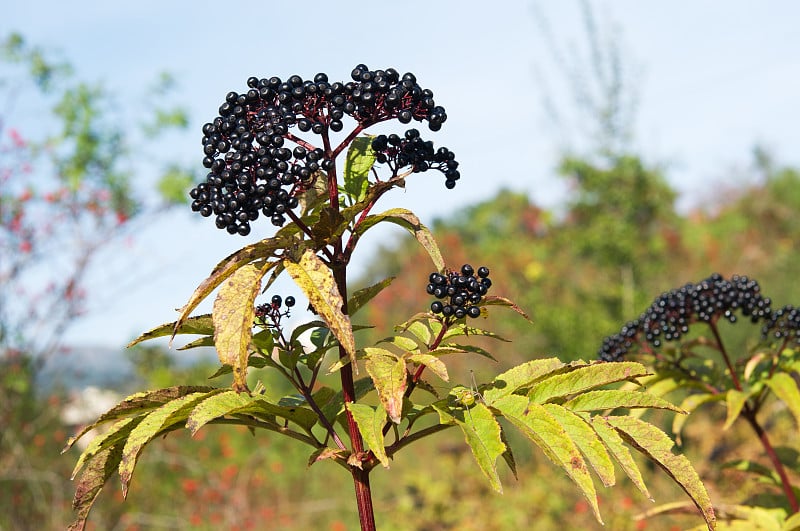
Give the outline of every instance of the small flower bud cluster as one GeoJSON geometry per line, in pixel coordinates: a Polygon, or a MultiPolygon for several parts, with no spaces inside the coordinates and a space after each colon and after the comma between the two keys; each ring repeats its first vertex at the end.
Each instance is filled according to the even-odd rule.
{"type": "Polygon", "coordinates": [[[430,274],[429,283],[426,288],[427,293],[434,296],[438,299],[430,305],[431,312],[448,317],[454,316],[457,320],[468,316],[474,318],[479,317],[481,313],[479,305],[482,299],[486,294],[492,283],[489,277],[489,269],[481,266],[476,272],[470,264],[464,264],[459,272],[452,271],[445,275],[435,272],[430,274]]]}

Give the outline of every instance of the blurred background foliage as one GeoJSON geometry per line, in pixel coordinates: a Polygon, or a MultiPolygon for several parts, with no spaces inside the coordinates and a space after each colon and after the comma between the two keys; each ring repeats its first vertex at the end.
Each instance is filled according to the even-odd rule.
{"type": "MultiPolygon", "coordinates": [[[[450,267],[487,265],[492,271],[493,293],[511,298],[532,316],[533,325],[503,309],[492,310],[483,325],[511,341],[486,345],[498,361],[470,358],[452,361],[451,379],[467,384],[471,369],[478,379],[529,359],[556,355],[565,360],[594,359],[602,339],[636,316],[661,292],[716,272],[756,277],[775,306],[800,302],[796,280],[800,223],[800,170],[784,166],[762,147],[735,157],[739,167],[728,188],[716,189],[684,211],[676,210],[677,193],[669,185],[669,169],[644,159],[629,143],[627,94],[622,94],[619,49],[596,49],[596,91],[576,90],[576,106],[587,111],[596,149],[579,153],[566,148],[552,173],[569,184],[568,202],[555,209],[536,205],[527,195],[506,189],[464,210],[449,213],[430,223],[450,267]]],[[[0,89],[12,96],[28,90],[47,104],[60,127],[39,139],[24,138],[0,108],[0,458],[0,530],[61,529],[72,519],[70,474],[77,453],[59,454],[76,425],[62,414],[75,400],[74,392],[58,384],[42,387],[38,376],[46,358],[60,353],[59,335],[81,314],[85,270],[107,241],[136,231],[136,223],[157,223],[157,213],[183,197],[192,173],[166,160],[155,191],[136,189],[137,162],[131,154],[157,139],[162,129],[187,126],[181,109],[163,105],[175,82],[165,75],[153,84],[155,98],[138,137],[115,126],[113,115],[121,106],[101,85],[79,81],[66,61],[53,61],[18,35],[11,35],[0,50],[5,75],[0,89]],[[66,246],[59,276],[42,280],[41,264],[66,246]],[[28,292],[31,277],[44,292],[28,292]]],[[[147,450],[136,472],[136,484],[123,504],[119,489],[103,492],[90,520],[90,529],[356,529],[358,524],[348,477],[325,461],[307,470],[305,450],[289,440],[214,427],[201,430],[195,438],[175,432],[147,450]]],[[[373,475],[378,526],[382,529],[585,529],[598,527],[587,505],[564,476],[540,454],[517,452],[519,480],[504,476],[505,495],[493,495],[458,434],[446,432],[399,455],[390,469],[373,475]]],[[[415,241],[398,239],[373,258],[359,281],[362,287],[392,274],[398,277],[355,321],[375,326],[358,337],[364,344],[392,334],[392,326],[431,304],[424,287],[433,266],[415,241]]],[[[756,485],[737,472],[714,467],[720,456],[752,458],[760,449],[739,426],[718,435],[725,409],[706,408],[692,415],[682,446],[707,483],[715,502],[735,502],[756,485]]],[[[214,364],[177,365],[172,355],[156,345],[128,352],[137,373],[113,389],[121,395],[144,388],[206,383],[214,364]]],[[[639,522],[633,516],[653,506],[624,480],[620,486],[600,490],[607,529],[675,529],[697,524],[696,518],[665,517],[639,522]]],[[[685,498],[660,472],[646,468],[646,481],[660,504],[685,498]]],[[[768,427],[777,441],[793,440],[791,424],[777,421],[768,427]]],[[[670,414],[652,421],[669,427],[670,414]]],[[[758,329],[739,332],[755,340],[758,329]]]]}

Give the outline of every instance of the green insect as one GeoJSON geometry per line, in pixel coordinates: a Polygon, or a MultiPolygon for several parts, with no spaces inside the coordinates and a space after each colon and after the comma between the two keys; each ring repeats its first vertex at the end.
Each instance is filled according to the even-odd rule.
{"type": "Polygon", "coordinates": [[[471,383],[469,388],[462,386],[458,386],[452,389],[450,393],[454,403],[465,408],[471,424],[473,422],[470,409],[479,400],[483,403],[483,398],[478,390],[473,371],[470,369],[471,383]]]}

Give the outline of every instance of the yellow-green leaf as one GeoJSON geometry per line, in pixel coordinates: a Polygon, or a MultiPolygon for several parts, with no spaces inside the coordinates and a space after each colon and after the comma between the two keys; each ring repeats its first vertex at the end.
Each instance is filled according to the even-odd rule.
{"type": "Polygon", "coordinates": [[[73,500],[73,507],[77,513],[75,521],[69,526],[67,531],[82,531],[94,502],[106,482],[117,468],[121,460],[123,443],[119,441],[114,445],[104,449],[93,457],[86,468],[81,474],[77,482],[75,496],[73,500]]]}
{"type": "Polygon", "coordinates": [[[348,313],[351,317],[356,314],[358,310],[362,308],[366,303],[391,284],[395,277],[388,277],[373,285],[356,291],[350,298],[348,302],[348,313]]]}
{"type": "Polygon", "coordinates": [[[441,379],[445,381],[449,381],[449,377],[446,366],[438,357],[428,354],[415,354],[407,357],[409,361],[425,366],[429,369],[441,379]]]}
{"type": "Polygon", "coordinates": [[[664,409],[684,413],[680,408],[663,399],[641,391],[611,390],[595,390],[583,393],[564,403],[565,408],[575,411],[599,411],[620,408],[632,409],[637,408],[649,408],[664,409]]]}
{"type": "Polygon", "coordinates": [[[470,408],[462,407],[452,408],[448,407],[446,401],[432,404],[440,415],[441,422],[445,424],[456,423],[461,430],[479,466],[495,491],[502,493],[502,485],[497,471],[496,460],[506,452],[506,446],[502,440],[501,428],[491,411],[484,404],[477,402],[470,408]]]}
{"type": "MultiPolygon", "coordinates": [[[[724,395],[720,393],[698,393],[687,396],[681,403],[680,408],[689,414],[702,405],[706,403],[719,401],[724,399],[724,395]]],[[[681,445],[681,436],[682,428],[688,419],[688,415],[677,415],[673,418],[672,431],[676,438],[677,443],[681,445]]]]}
{"type": "Polygon", "coordinates": [[[497,399],[492,406],[501,412],[504,417],[539,447],[548,458],[563,469],[578,487],[589,503],[597,520],[602,523],[595,488],[587,466],[579,450],[566,431],[556,419],[541,405],[531,401],[526,397],[518,395],[510,395],[497,399]]]}
{"type": "Polygon", "coordinates": [[[386,422],[386,411],[382,408],[376,408],[368,405],[352,403],[347,403],[347,408],[352,414],[362,436],[376,457],[385,468],[389,468],[389,460],[385,450],[385,445],[383,432],[383,428],[386,422]]]}
{"type": "Polygon", "coordinates": [[[353,366],[353,370],[357,373],[355,341],[350,317],[343,312],[343,300],[331,270],[325,264],[313,251],[307,249],[302,254],[299,260],[295,262],[289,259],[284,259],[285,269],[304,293],[311,304],[346,351],[353,366]]]}
{"type": "Polygon", "coordinates": [[[608,487],[615,484],[614,466],[610,456],[605,446],[590,424],[583,418],[562,406],[555,404],[546,404],[542,406],[559,422],[571,439],[582,453],[600,478],[603,484],[608,487]]]}
{"type": "Polygon", "coordinates": [[[607,449],[634,484],[648,499],[653,500],[645,484],[640,471],[629,450],[620,436],[604,417],[594,416],[590,419],[595,431],[605,445],[607,449]]]}
{"type": "Polygon", "coordinates": [[[384,349],[376,349],[366,348],[367,356],[366,369],[372,379],[380,400],[390,419],[397,425],[401,422],[403,399],[407,384],[406,361],[379,351],[384,349]]]}
{"type": "Polygon", "coordinates": [[[726,395],[727,415],[723,430],[727,430],[739,416],[744,405],[748,398],[748,394],[735,389],[731,389],[727,391],[726,395]]]}
{"type": "Polygon", "coordinates": [[[635,362],[600,362],[589,365],[585,365],[569,372],[559,374],[543,380],[533,386],[528,396],[534,402],[543,403],[554,398],[559,398],[616,382],[631,379],[648,374],[644,366],[635,362]]]}
{"type": "Polygon", "coordinates": [[[250,343],[252,338],[252,329],[255,316],[255,298],[260,293],[261,281],[266,268],[248,264],[236,270],[222,285],[213,306],[214,340],[220,362],[231,366],[233,370],[233,388],[240,392],[247,391],[246,378],[250,343]]]}
{"type": "Polygon", "coordinates": [[[364,198],[368,187],[368,177],[371,169],[375,162],[376,154],[372,149],[371,144],[374,137],[370,135],[363,135],[353,139],[347,153],[343,176],[344,190],[354,203],[364,198]]]}
{"type": "Polygon", "coordinates": [[[413,234],[418,241],[428,253],[437,270],[441,271],[444,270],[445,264],[435,239],[430,231],[419,219],[414,213],[406,209],[400,208],[395,208],[386,211],[380,214],[368,216],[359,226],[358,233],[360,235],[369,228],[383,221],[394,223],[404,228],[413,234]]]}
{"type": "Polygon", "coordinates": [[[517,366],[495,377],[491,384],[483,393],[484,399],[487,404],[491,405],[493,401],[502,397],[513,393],[519,388],[528,386],[537,380],[548,374],[565,366],[565,364],[557,358],[549,358],[532,360],[517,366]]]}
{"type": "Polygon", "coordinates": [[[194,405],[210,394],[201,392],[187,395],[171,401],[150,413],[131,431],[125,442],[119,467],[119,472],[122,482],[124,498],[127,494],[128,487],[141,450],[148,443],[155,437],[176,424],[185,421],[194,405]]]}
{"type": "Polygon", "coordinates": [[[713,529],[716,521],[714,510],[707,492],[697,473],[685,456],[672,453],[674,442],[660,429],[642,420],[630,417],[617,417],[611,416],[606,419],[627,443],[641,452],[661,468],[684,490],[700,511],[709,529],[713,529]]]}
{"type": "Polygon", "coordinates": [[[782,372],[778,372],[765,381],[777,398],[785,403],[794,417],[796,422],[800,425],[800,393],[796,382],[789,374],[782,372]]]}
{"type": "Polygon", "coordinates": [[[174,336],[179,334],[196,335],[209,335],[213,334],[213,326],[211,314],[205,314],[203,315],[190,317],[186,319],[179,326],[177,321],[163,324],[148,331],[142,334],[127,345],[128,348],[147,340],[170,335],[174,336]]]}

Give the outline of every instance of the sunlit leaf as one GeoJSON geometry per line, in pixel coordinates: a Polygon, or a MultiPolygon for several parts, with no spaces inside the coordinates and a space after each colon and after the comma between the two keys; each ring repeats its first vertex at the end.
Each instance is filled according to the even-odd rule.
{"type": "Polygon", "coordinates": [[[369,228],[381,222],[390,222],[398,225],[411,232],[427,252],[437,270],[441,271],[445,269],[445,264],[435,239],[430,231],[419,219],[414,213],[406,209],[399,208],[395,208],[386,211],[380,214],[368,216],[358,227],[358,234],[361,235],[369,228]]]}
{"type": "Polygon", "coordinates": [[[635,362],[603,362],[584,366],[563,374],[559,374],[543,380],[534,385],[528,395],[531,400],[539,403],[543,403],[554,398],[560,398],[612,383],[630,379],[648,374],[644,366],[635,362]]]}
{"type": "Polygon", "coordinates": [[[595,390],[584,392],[564,403],[565,407],[574,411],[586,411],[609,410],[619,408],[633,409],[638,408],[647,408],[664,409],[682,413],[686,413],[668,401],[645,392],[637,391],[613,390],[595,390]]]}
{"type": "MultiPolygon", "coordinates": [[[[721,393],[698,393],[696,394],[691,394],[684,399],[680,405],[681,409],[689,414],[696,410],[697,408],[706,403],[720,401],[726,397],[721,393]]],[[[677,415],[673,418],[672,431],[676,438],[677,443],[681,445],[681,435],[682,429],[688,419],[688,415],[677,415]]]]}
{"type": "Polygon", "coordinates": [[[359,201],[364,198],[367,190],[369,173],[375,162],[376,154],[372,149],[371,145],[373,136],[369,135],[364,135],[356,138],[352,141],[348,150],[345,162],[343,177],[345,193],[355,202],[359,201]]]}
{"type": "Polygon", "coordinates": [[[406,359],[412,362],[425,366],[440,378],[445,381],[449,381],[449,377],[446,365],[438,358],[430,354],[414,354],[406,357],[406,359]]]}
{"type": "Polygon", "coordinates": [[[544,409],[550,413],[563,428],[590,464],[606,487],[614,485],[615,481],[614,466],[605,446],[592,427],[583,418],[562,406],[555,404],[543,404],[544,409]]]}
{"type": "Polygon", "coordinates": [[[385,468],[389,468],[389,460],[385,450],[384,444],[383,428],[386,422],[386,411],[381,407],[376,408],[368,405],[352,403],[348,403],[347,408],[352,414],[358,426],[359,431],[371,450],[385,468]]]}
{"type": "Polygon", "coordinates": [[[213,306],[214,340],[220,362],[231,366],[233,370],[233,387],[237,392],[247,392],[246,376],[253,324],[255,317],[255,299],[260,291],[261,281],[266,269],[249,264],[238,269],[222,284],[213,306]]]}
{"type": "Polygon", "coordinates": [[[748,398],[748,394],[734,389],[729,389],[726,393],[727,414],[725,423],[722,430],[727,430],[739,416],[748,398]]]}
{"type": "Polygon", "coordinates": [[[331,271],[313,251],[305,250],[297,262],[284,258],[284,266],[297,285],[301,288],[311,304],[346,351],[356,373],[357,369],[356,364],[355,341],[349,316],[342,311],[343,300],[331,271]]]}
{"type": "Polygon", "coordinates": [[[453,408],[447,407],[446,402],[437,402],[432,405],[440,413],[441,424],[456,423],[461,430],[480,468],[489,481],[495,491],[502,493],[502,485],[497,471],[496,460],[506,451],[506,447],[501,438],[501,428],[491,411],[484,404],[477,402],[470,408],[453,408]]]}
{"type": "Polygon", "coordinates": [[[119,441],[114,445],[93,456],[79,477],[76,484],[76,493],[73,500],[73,508],[78,512],[75,521],[68,527],[68,531],[82,531],[85,527],[87,518],[95,500],[106,482],[117,468],[121,460],[123,443],[119,441]]]}
{"type": "Polygon", "coordinates": [[[652,501],[652,497],[647,488],[642,477],[641,473],[628,448],[621,437],[605,418],[600,416],[593,416],[590,420],[597,434],[603,442],[610,453],[621,467],[628,477],[633,483],[646,497],[652,501]]]}
{"type": "Polygon", "coordinates": [[[260,396],[252,396],[231,390],[211,396],[195,405],[187,419],[186,427],[194,434],[205,425],[214,420],[228,415],[241,414],[249,414],[264,419],[269,416],[283,418],[299,425],[307,431],[317,422],[317,416],[311,411],[302,407],[286,407],[270,403],[264,398],[260,396]]]}
{"type": "Polygon", "coordinates": [[[389,353],[384,349],[366,348],[367,354],[366,369],[372,379],[380,400],[390,419],[396,424],[401,423],[401,417],[404,393],[407,385],[407,379],[406,362],[389,353]]]}
{"type": "Polygon", "coordinates": [[[196,403],[208,396],[208,393],[192,393],[169,402],[145,416],[143,420],[131,431],[126,440],[122,453],[122,457],[119,467],[119,472],[122,483],[124,498],[127,494],[128,487],[141,450],[148,442],[174,425],[185,421],[189,413],[196,403]]]}
{"type": "Polygon", "coordinates": [[[509,308],[516,312],[530,322],[532,322],[530,318],[526,312],[521,309],[518,305],[509,299],[505,297],[493,295],[486,295],[480,304],[488,306],[497,305],[509,308]]]}
{"type": "Polygon", "coordinates": [[[764,382],[770,388],[777,398],[784,402],[794,417],[796,422],[800,425],[800,393],[796,381],[788,374],[784,372],[778,372],[764,382]]]}
{"type": "Polygon", "coordinates": [[[178,326],[178,322],[165,323],[142,334],[127,345],[128,348],[144,341],[160,337],[171,336],[183,334],[209,335],[213,334],[213,326],[211,314],[205,314],[203,315],[190,317],[178,326]]]}
{"type": "Polygon", "coordinates": [[[518,395],[510,395],[497,399],[492,406],[499,410],[504,417],[539,447],[548,458],[563,469],[578,487],[590,505],[597,520],[602,523],[595,488],[585,462],[578,448],[558,421],[541,405],[531,401],[526,397],[518,395]]]}
{"type": "Polygon", "coordinates": [[[613,416],[606,419],[627,443],[641,452],[663,469],[687,494],[701,512],[709,528],[713,529],[716,521],[714,510],[707,492],[698,475],[685,456],[673,454],[672,450],[674,443],[665,433],[656,427],[639,419],[628,417],[617,417],[613,416]]]}
{"type": "Polygon", "coordinates": [[[484,399],[489,406],[495,400],[513,393],[519,389],[530,385],[545,375],[566,365],[557,358],[548,358],[532,360],[517,366],[495,377],[489,387],[483,391],[484,399]]]}

